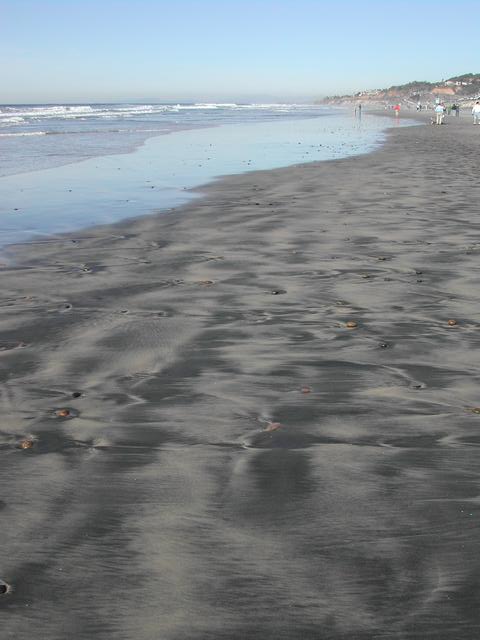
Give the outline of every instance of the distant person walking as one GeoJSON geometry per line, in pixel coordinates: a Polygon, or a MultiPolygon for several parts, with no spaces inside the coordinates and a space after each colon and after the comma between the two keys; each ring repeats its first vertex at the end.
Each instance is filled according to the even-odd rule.
{"type": "Polygon", "coordinates": [[[362,112],[362,106],[363,105],[359,104],[355,107],[355,116],[359,115],[357,116],[360,118],[361,118],[362,112]]]}
{"type": "Polygon", "coordinates": [[[473,122],[474,126],[476,124],[480,124],[480,101],[477,101],[473,107],[472,110],[473,122]]]}
{"type": "Polygon", "coordinates": [[[435,108],[435,113],[436,117],[435,124],[439,125],[443,123],[443,121],[445,113],[445,108],[443,104],[438,104],[435,108]]]}
{"type": "Polygon", "coordinates": [[[393,108],[393,109],[395,112],[395,116],[398,117],[399,117],[400,113],[400,108],[401,110],[400,104],[396,104],[393,108]]]}

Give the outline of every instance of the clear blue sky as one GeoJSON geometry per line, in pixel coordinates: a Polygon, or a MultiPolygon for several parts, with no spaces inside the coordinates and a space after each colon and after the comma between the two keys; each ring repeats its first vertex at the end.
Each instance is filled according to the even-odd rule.
{"type": "Polygon", "coordinates": [[[148,99],[166,100],[311,99],[323,95],[398,84],[415,79],[432,81],[466,72],[480,72],[478,49],[480,8],[478,0],[471,1],[349,0],[52,0],[0,0],[0,102],[43,102],[148,99]]]}

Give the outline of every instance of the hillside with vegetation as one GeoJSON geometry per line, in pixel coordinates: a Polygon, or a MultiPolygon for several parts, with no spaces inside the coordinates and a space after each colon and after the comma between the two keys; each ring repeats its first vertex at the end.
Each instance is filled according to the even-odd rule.
{"type": "Polygon", "coordinates": [[[480,97],[480,73],[467,73],[462,75],[452,77],[438,82],[414,81],[401,85],[393,85],[387,88],[361,91],[351,95],[329,96],[319,101],[320,104],[365,103],[388,105],[399,103],[414,105],[419,103],[425,106],[429,106],[433,104],[439,99],[446,102],[468,106],[480,97]]]}

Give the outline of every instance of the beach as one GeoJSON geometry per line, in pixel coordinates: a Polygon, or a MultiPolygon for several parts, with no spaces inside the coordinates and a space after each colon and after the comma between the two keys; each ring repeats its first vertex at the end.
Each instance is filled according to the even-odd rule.
{"type": "Polygon", "coordinates": [[[5,248],[1,259],[0,360],[2,423],[0,428],[2,545],[0,549],[0,623],[3,637],[18,640],[160,640],[404,640],[470,640],[480,635],[479,522],[480,371],[478,364],[480,317],[478,282],[480,239],[479,129],[468,120],[449,118],[446,125],[390,128],[385,144],[372,153],[226,177],[202,188],[202,198],[170,211],[5,248]]]}

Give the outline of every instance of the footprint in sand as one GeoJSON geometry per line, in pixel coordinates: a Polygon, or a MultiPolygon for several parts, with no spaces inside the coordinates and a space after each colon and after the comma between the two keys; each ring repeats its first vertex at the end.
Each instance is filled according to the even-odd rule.
{"type": "Polygon", "coordinates": [[[23,348],[27,346],[26,343],[22,342],[0,342],[0,352],[5,351],[13,350],[14,349],[23,348]]]}
{"type": "Polygon", "coordinates": [[[0,580],[0,596],[3,596],[8,594],[11,593],[12,589],[10,585],[2,580],[0,580]]]}

